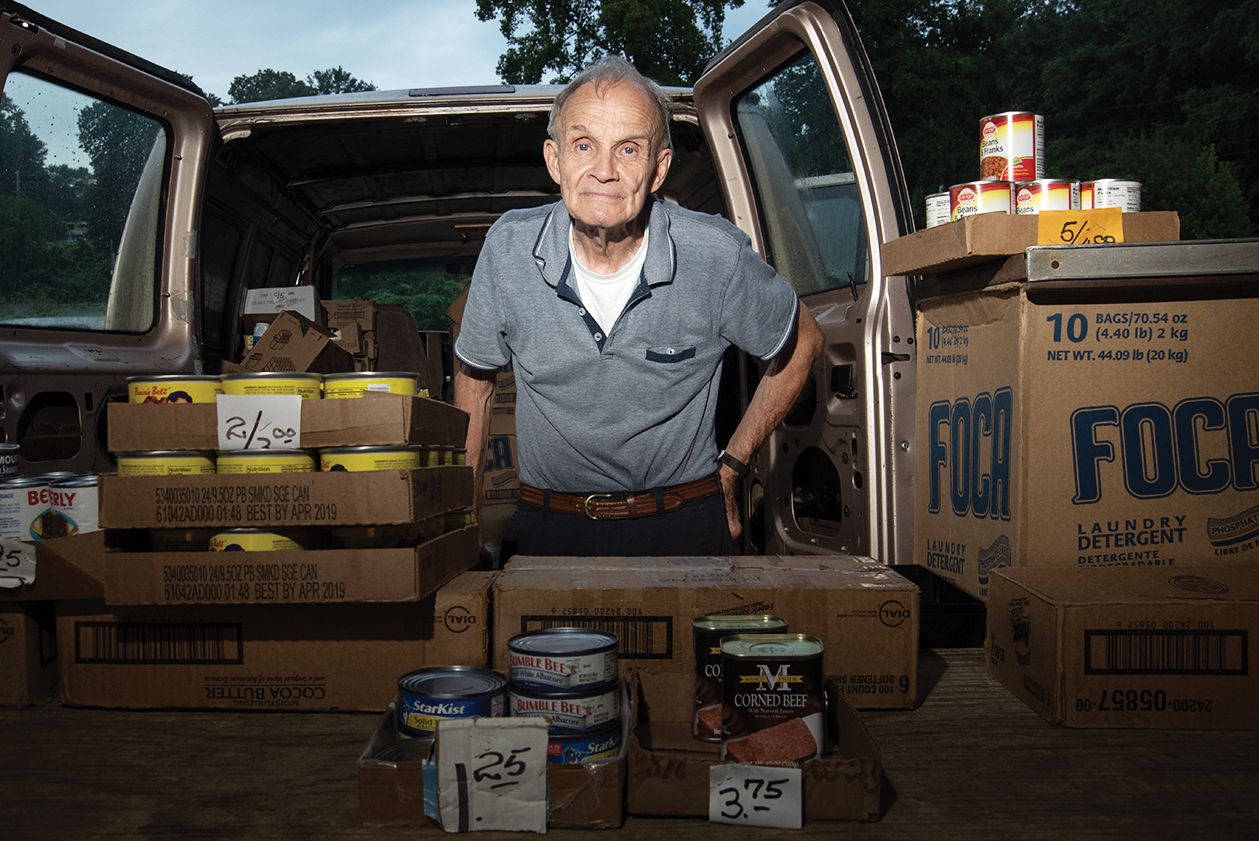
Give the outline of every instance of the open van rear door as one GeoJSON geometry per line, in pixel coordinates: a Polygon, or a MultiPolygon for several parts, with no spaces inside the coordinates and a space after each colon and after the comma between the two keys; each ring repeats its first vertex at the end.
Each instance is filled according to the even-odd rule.
{"type": "MultiPolygon", "coordinates": [[[[753,550],[768,553],[847,553],[871,555],[888,563],[911,563],[913,494],[911,488],[914,379],[912,310],[903,278],[883,278],[879,244],[909,232],[912,223],[898,157],[880,95],[850,16],[840,2],[795,1],[780,4],[711,63],[694,86],[695,104],[720,173],[730,216],[751,238],[755,247],[797,290],[826,335],[826,345],[795,408],[761,448],[744,488],[745,532],[753,550]]],[[[761,371],[744,359],[743,398],[745,405],[761,371]]]]}
{"type": "Polygon", "coordinates": [[[201,193],[213,123],[207,97],[187,79],[48,19],[22,5],[0,0],[0,275],[0,440],[21,444],[20,472],[101,471],[111,467],[105,448],[105,403],[124,397],[127,375],[199,371],[194,285],[201,193]]]}

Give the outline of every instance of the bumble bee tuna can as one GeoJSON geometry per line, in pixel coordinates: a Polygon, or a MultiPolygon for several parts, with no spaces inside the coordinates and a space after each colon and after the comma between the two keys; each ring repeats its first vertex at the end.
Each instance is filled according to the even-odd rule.
{"type": "Polygon", "coordinates": [[[126,477],[149,476],[208,475],[216,473],[214,454],[201,451],[145,451],[117,453],[118,475],[126,477]]]}
{"type": "Polygon", "coordinates": [[[618,671],[617,651],[618,641],[615,635],[576,627],[561,627],[520,634],[509,639],[507,643],[509,663],[508,675],[512,686],[545,691],[557,689],[564,690],[587,686],[605,685],[617,679],[618,671]]]}
{"type": "Polygon", "coordinates": [[[215,403],[217,395],[225,392],[219,377],[214,375],[154,375],[128,377],[127,382],[129,403],[161,404],[204,403],[215,403]]]}
{"type": "Polygon", "coordinates": [[[410,396],[415,396],[418,392],[418,374],[410,372],[353,372],[345,373],[326,374],[323,379],[324,399],[358,398],[367,394],[388,393],[410,396]]]}
{"type": "Polygon", "coordinates": [[[501,717],[505,714],[507,681],[502,675],[488,670],[466,666],[439,666],[408,673],[399,679],[397,709],[399,731],[414,736],[435,736],[440,720],[479,716],[484,717],[501,717]]]}
{"type": "Polygon", "coordinates": [[[234,395],[297,395],[305,399],[320,399],[322,389],[322,375],[314,373],[278,372],[250,372],[244,373],[224,374],[221,378],[225,394],[234,395]]]}
{"type": "Polygon", "coordinates": [[[550,734],[583,733],[602,728],[619,720],[621,689],[618,681],[600,686],[586,686],[570,690],[533,690],[512,684],[509,690],[512,716],[543,716],[548,722],[550,734]]]}
{"type": "Polygon", "coordinates": [[[299,450],[256,450],[220,451],[217,458],[217,473],[238,475],[313,472],[316,467],[315,458],[311,453],[299,450]]]}

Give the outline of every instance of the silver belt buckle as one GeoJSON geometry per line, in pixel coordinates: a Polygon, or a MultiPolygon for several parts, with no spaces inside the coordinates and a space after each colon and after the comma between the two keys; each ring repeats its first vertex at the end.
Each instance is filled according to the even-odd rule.
{"type": "Polygon", "coordinates": [[[593,520],[599,520],[600,518],[596,513],[592,513],[590,506],[592,501],[598,498],[610,499],[614,499],[614,494],[608,493],[592,493],[586,497],[583,503],[583,510],[587,517],[593,520]]]}

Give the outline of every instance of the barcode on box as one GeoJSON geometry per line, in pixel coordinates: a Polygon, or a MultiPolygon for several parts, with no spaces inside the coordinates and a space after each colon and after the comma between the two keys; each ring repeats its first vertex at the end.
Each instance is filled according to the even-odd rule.
{"type": "Polygon", "coordinates": [[[1246,675],[1248,671],[1248,633],[1244,630],[1176,630],[1156,631],[1134,630],[1086,630],[1084,638],[1084,665],[1086,674],[1199,675],[1246,675]]]}
{"type": "Polygon", "coordinates": [[[630,617],[578,615],[574,616],[524,615],[521,619],[521,633],[557,627],[579,627],[612,634],[618,638],[618,657],[622,659],[671,659],[673,647],[673,616],[634,616],[630,617]]]}
{"type": "Polygon", "coordinates": [[[149,623],[127,622],[75,622],[75,659],[76,663],[121,665],[130,664],[205,664],[218,665],[243,663],[243,651],[241,625],[229,623],[149,623]]]}

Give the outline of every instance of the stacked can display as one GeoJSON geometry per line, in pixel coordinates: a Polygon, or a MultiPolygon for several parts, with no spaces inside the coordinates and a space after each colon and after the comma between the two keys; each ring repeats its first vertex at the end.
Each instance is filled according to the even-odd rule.
{"type": "Polygon", "coordinates": [[[549,722],[548,762],[555,764],[574,764],[617,755],[622,744],[621,689],[618,675],[617,638],[611,634],[580,628],[562,627],[520,634],[508,640],[508,687],[511,716],[544,716],[549,722]]]}
{"type": "Polygon", "coordinates": [[[97,531],[97,476],[89,473],[55,472],[29,476],[17,475],[0,476],[0,539],[38,541],[97,531]]]}

